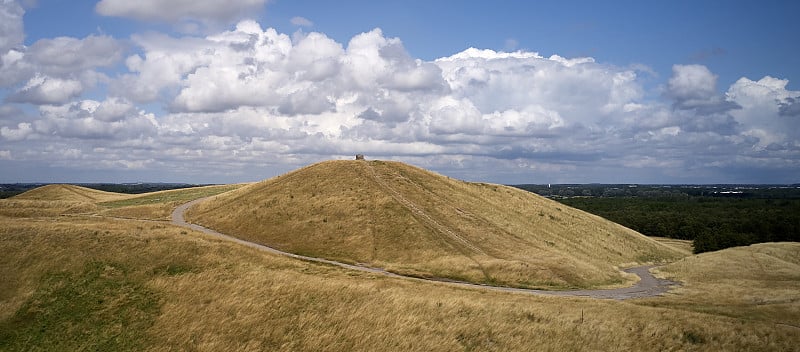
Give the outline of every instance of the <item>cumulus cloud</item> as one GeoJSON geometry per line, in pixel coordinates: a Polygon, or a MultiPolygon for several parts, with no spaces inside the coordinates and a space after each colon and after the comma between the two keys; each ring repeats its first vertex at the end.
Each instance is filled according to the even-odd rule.
{"type": "Polygon", "coordinates": [[[67,37],[59,37],[52,39],[43,39],[36,42],[26,51],[26,60],[30,60],[32,64],[36,65],[37,69],[49,74],[67,74],[99,67],[105,67],[113,65],[121,59],[124,48],[117,40],[109,36],[101,35],[102,36],[90,35],[82,39],[67,37]]]}
{"type": "Polygon", "coordinates": [[[467,49],[463,52],[436,61],[455,96],[468,98],[483,114],[513,110],[517,112],[532,108],[542,111],[557,111],[571,120],[573,124],[595,124],[617,112],[621,112],[625,105],[641,97],[642,91],[634,71],[599,64],[588,58],[566,59],[558,56],[542,57],[536,53],[524,52],[505,53],[488,50],[467,49]]]}
{"type": "Polygon", "coordinates": [[[10,128],[4,125],[0,130],[0,134],[5,140],[10,141],[19,141],[25,139],[34,132],[31,123],[20,123],[14,128],[10,128]]]}
{"type": "Polygon", "coordinates": [[[779,114],[783,116],[800,116],[800,99],[793,97],[786,97],[784,100],[779,102],[779,114]]]}
{"type": "Polygon", "coordinates": [[[673,65],[673,76],[669,79],[667,89],[667,95],[673,99],[673,108],[685,110],[694,110],[703,115],[724,114],[731,110],[741,108],[735,102],[720,95],[717,91],[717,82],[718,76],[713,74],[706,66],[700,65],[673,65]]]}
{"type": "Polygon", "coordinates": [[[244,106],[269,108],[282,114],[319,114],[339,108],[365,110],[368,106],[381,111],[381,116],[394,121],[407,119],[415,108],[414,100],[425,94],[446,92],[448,87],[442,76],[441,70],[436,64],[411,58],[397,38],[384,38],[380,29],[358,35],[352,39],[346,48],[320,33],[311,33],[292,38],[273,29],[263,30],[257,22],[243,21],[233,30],[201,38],[173,38],[157,35],[133,38],[144,50],[143,57],[135,54],[126,60],[128,68],[136,73],[124,76],[112,84],[114,94],[124,95],[135,101],[151,101],[157,99],[160,93],[171,88],[179,91],[169,103],[171,111],[208,113],[234,110],[244,106]]]}
{"type": "Polygon", "coordinates": [[[40,105],[45,104],[63,104],[80,95],[83,91],[83,87],[80,81],[69,79],[61,79],[38,75],[30,80],[25,86],[7,98],[8,102],[27,103],[40,105]]]}
{"type": "Polygon", "coordinates": [[[669,79],[668,86],[668,90],[670,95],[679,101],[706,100],[715,95],[716,89],[717,76],[711,73],[709,69],[702,65],[673,65],[673,76],[669,79]]]}
{"type": "Polygon", "coordinates": [[[105,82],[109,78],[97,70],[115,65],[121,58],[125,47],[112,37],[91,35],[82,39],[66,37],[38,40],[29,47],[21,46],[6,53],[3,57],[3,63],[0,67],[0,87],[11,88],[13,92],[5,97],[6,102],[37,104],[63,104],[77,98],[87,90],[93,88],[99,82],[105,82]]]}
{"type": "Polygon", "coordinates": [[[18,66],[24,56],[23,50],[24,30],[23,21],[24,9],[17,2],[10,0],[0,0],[0,88],[4,87],[22,80],[26,77],[25,73],[19,72],[18,66]]]}
{"type": "Polygon", "coordinates": [[[263,8],[268,0],[230,0],[226,1],[206,0],[173,0],[169,1],[153,0],[140,0],[136,1],[120,0],[101,0],[94,8],[100,15],[131,18],[139,20],[150,21],[172,22],[180,20],[193,20],[217,22],[228,22],[263,8]]]}
{"type": "Polygon", "coordinates": [[[153,115],[138,111],[115,97],[104,101],[84,100],[58,105],[43,105],[39,107],[40,118],[32,122],[21,123],[15,128],[3,127],[1,131],[3,137],[9,140],[19,140],[35,136],[45,137],[52,139],[62,138],[71,139],[110,139],[123,140],[143,138],[156,135],[158,123],[153,115]]]}
{"type": "Polygon", "coordinates": [[[24,37],[23,18],[24,10],[17,2],[10,0],[0,0],[0,56],[5,56],[6,53],[22,44],[24,37]]]}
{"type": "Polygon", "coordinates": [[[137,54],[125,59],[125,63],[130,73],[122,75],[111,83],[110,90],[112,94],[120,96],[124,95],[134,101],[144,103],[153,101],[159,98],[159,93],[166,89],[178,87],[185,75],[205,64],[209,60],[204,53],[213,50],[213,43],[197,38],[173,38],[162,34],[153,33],[145,35],[133,35],[131,40],[145,51],[144,57],[137,54]]]}
{"type": "Polygon", "coordinates": [[[110,98],[97,105],[93,112],[93,117],[99,121],[108,122],[116,122],[124,120],[127,117],[136,115],[136,110],[135,106],[126,100],[118,98],[110,98]]]}
{"type": "Polygon", "coordinates": [[[759,138],[758,147],[762,149],[771,146],[775,148],[797,148],[800,144],[800,116],[791,113],[796,101],[800,100],[800,91],[792,91],[785,89],[789,81],[768,76],[756,81],[745,78],[741,78],[730,87],[726,95],[742,107],[738,110],[730,113],[739,122],[747,135],[759,138]]]}

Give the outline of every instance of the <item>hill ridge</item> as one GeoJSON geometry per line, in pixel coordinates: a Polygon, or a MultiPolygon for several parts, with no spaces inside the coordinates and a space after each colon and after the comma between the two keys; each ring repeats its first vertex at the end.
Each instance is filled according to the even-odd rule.
{"type": "Polygon", "coordinates": [[[51,184],[32,189],[10,198],[17,200],[58,200],[65,201],[88,202],[92,203],[115,200],[131,197],[131,195],[104,191],[94,189],[70,184],[51,184]]]}

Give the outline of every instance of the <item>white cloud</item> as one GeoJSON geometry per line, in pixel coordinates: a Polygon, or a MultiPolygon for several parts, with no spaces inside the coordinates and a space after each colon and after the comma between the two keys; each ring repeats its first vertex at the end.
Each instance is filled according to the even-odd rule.
{"type": "Polygon", "coordinates": [[[10,151],[8,150],[0,150],[0,160],[10,160],[12,159],[12,155],[10,151]]]}
{"type": "Polygon", "coordinates": [[[758,147],[762,149],[771,145],[775,148],[800,148],[800,116],[781,113],[781,109],[788,102],[795,102],[800,100],[800,91],[792,91],[785,89],[789,81],[766,76],[756,82],[747,78],[741,78],[730,87],[726,94],[727,98],[736,102],[741,108],[730,113],[742,127],[746,134],[759,139],[758,147]]]}
{"type": "Polygon", "coordinates": [[[63,104],[80,95],[83,91],[83,86],[80,81],[69,79],[61,79],[38,75],[30,80],[19,90],[8,97],[8,101],[22,103],[27,103],[39,105],[46,104],[63,104]]]}
{"type": "Polygon", "coordinates": [[[180,111],[207,112],[216,112],[228,110],[243,106],[274,106],[279,104],[282,97],[301,88],[292,86],[293,74],[285,69],[292,46],[290,38],[271,29],[264,31],[256,23],[248,21],[240,23],[235,31],[227,32],[207,38],[214,50],[206,49],[193,53],[207,63],[186,76],[181,90],[172,105],[173,109],[180,111]]]}
{"type": "Polygon", "coordinates": [[[598,64],[589,58],[566,59],[558,56],[544,58],[535,53],[521,52],[508,53],[485,50],[469,49],[459,53],[436,61],[455,96],[468,98],[483,114],[513,110],[519,111],[534,107],[541,110],[557,111],[571,124],[594,124],[623,110],[624,106],[640,98],[642,91],[634,71],[598,64]]]}
{"type": "Polygon", "coordinates": [[[136,114],[135,106],[123,99],[117,98],[111,98],[100,103],[94,111],[94,118],[104,122],[117,122],[122,120],[129,116],[136,114]]]}
{"type": "Polygon", "coordinates": [[[163,90],[178,87],[186,74],[208,63],[215,47],[215,43],[206,40],[191,37],[187,38],[173,38],[166,35],[152,33],[145,35],[134,35],[131,40],[144,50],[144,57],[134,55],[127,58],[125,63],[130,73],[123,75],[111,84],[110,90],[113,95],[125,96],[136,102],[149,102],[158,99],[159,95],[163,90]]]}
{"type": "Polygon", "coordinates": [[[29,136],[34,132],[31,123],[19,123],[16,128],[12,128],[4,127],[0,128],[0,136],[1,136],[8,141],[19,141],[25,139],[29,136]]]}
{"type": "Polygon", "coordinates": [[[5,54],[10,50],[22,44],[24,38],[23,17],[25,11],[19,4],[11,0],[0,0],[0,56],[5,54]]]}
{"type": "Polygon", "coordinates": [[[295,41],[294,45],[291,50],[287,69],[294,71],[298,79],[317,82],[326,80],[338,74],[342,65],[341,60],[344,50],[340,44],[320,33],[310,33],[295,41]]]}
{"type": "Polygon", "coordinates": [[[309,27],[313,26],[313,22],[306,18],[299,16],[295,16],[290,19],[290,21],[293,25],[298,26],[305,27],[309,27]]]}
{"type": "Polygon", "coordinates": [[[43,39],[36,42],[28,49],[26,60],[30,60],[40,70],[49,74],[71,74],[78,71],[110,66],[118,62],[122,58],[123,46],[117,40],[109,36],[100,36],[90,35],[82,39],[67,37],[59,37],[52,39],[43,39]]]}
{"type": "Polygon", "coordinates": [[[172,22],[186,19],[205,21],[228,22],[239,18],[250,13],[260,10],[266,4],[267,0],[229,0],[225,1],[207,0],[172,0],[168,1],[156,0],[140,0],[136,1],[122,0],[102,0],[96,4],[95,9],[100,15],[132,18],[138,20],[172,22]]]}
{"type": "Polygon", "coordinates": [[[673,106],[679,109],[690,110],[694,110],[702,114],[706,114],[725,113],[731,110],[740,108],[737,104],[730,100],[726,99],[717,92],[717,81],[718,77],[712,73],[706,66],[700,65],[673,65],[673,76],[669,79],[666,94],[674,100],[673,106]]]}
{"type": "Polygon", "coordinates": [[[358,35],[352,39],[346,50],[339,44],[319,33],[310,33],[293,39],[272,29],[262,30],[257,23],[250,21],[239,22],[235,30],[209,36],[203,39],[189,38],[181,45],[168,45],[164,43],[183,42],[181,38],[172,38],[161,36],[137,37],[133,39],[144,48],[144,58],[138,55],[128,58],[127,65],[131,71],[138,73],[124,76],[112,85],[114,94],[124,95],[135,101],[151,101],[157,99],[159,93],[171,87],[180,89],[170,103],[171,110],[189,112],[218,112],[232,110],[244,106],[272,108],[283,114],[318,114],[331,110],[353,96],[357,99],[362,111],[371,106],[382,111],[382,116],[393,119],[407,119],[413,104],[411,95],[447,90],[447,85],[442,78],[440,68],[435,64],[412,59],[406,52],[399,40],[384,38],[379,30],[358,35]]]}
{"type": "Polygon", "coordinates": [[[700,65],[673,65],[673,76],[669,79],[668,86],[668,91],[670,95],[681,101],[688,100],[705,100],[710,98],[716,94],[716,83],[718,77],[710,72],[707,67],[700,65]]]}
{"type": "Polygon", "coordinates": [[[11,102],[37,104],[63,104],[77,98],[87,90],[94,88],[98,82],[104,82],[109,79],[97,69],[113,66],[120,60],[124,49],[120,42],[108,36],[97,36],[91,35],[82,39],[63,37],[39,40],[29,47],[21,47],[10,51],[2,57],[3,63],[0,67],[0,87],[11,88],[13,92],[5,97],[6,101],[11,102]]]}
{"type": "Polygon", "coordinates": [[[33,125],[37,134],[54,137],[78,139],[114,139],[122,141],[133,139],[139,139],[157,135],[158,123],[153,115],[125,107],[126,103],[115,98],[101,102],[92,100],[86,100],[60,105],[47,105],[39,107],[42,119],[36,120],[33,125]]]}
{"type": "Polygon", "coordinates": [[[24,55],[23,51],[24,29],[23,23],[24,9],[16,2],[12,0],[0,0],[0,88],[10,85],[25,79],[25,73],[20,71],[18,67],[24,55]]]}

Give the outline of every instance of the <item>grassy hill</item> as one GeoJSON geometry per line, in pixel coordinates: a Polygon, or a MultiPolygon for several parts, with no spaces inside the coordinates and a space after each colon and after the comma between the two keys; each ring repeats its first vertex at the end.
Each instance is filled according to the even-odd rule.
{"type": "Polygon", "coordinates": [[[10,198],[0,200],[0,217],[50,217],[60,215],[98,215],[102,216],[154,220],[168,220],[173,209],[179,205],[188,201],[229,191],[241,187],[242,184],[204,186],[153,192],[144,194],[125,194],[101,191],[73,185],[59,184],[39,187],[10,198]]]}
{"type": "Polygon", "coordinates": [[[330,161],[316,164],[218,196],[189,210],[188,220],[228,234],[295,253],[354,263],[362,263],[409,275],[444,278],[500,285],[555,288],[612,286],[628,284],[628,278],[619,273],[618,266],[677,259],[683,256],[680,252],[614,223],[519,189],[491,184],[466,183],[398,162],[370,161],[330,161]]]}
{"type": "Polygon", "coordinates": [[[78,186],[63,184],[54,184],[36,188],[7,199],[0,200],[0,216],[17,217],[47,217],[65,214],[96,213],[103,208],[97,205],[99,202],[119,200],[131,197],[131,195],[100,191],[78,186]]]}
{"type": "Polygon", "coordinates": [[[661,276],[682,281],[684,285],[673,292],[677,295],[648,301],[655,306],[677,308],[750,320],[770,321],[776,324],[792,326],[800,330],[800,253],[800,242],[779,242],[757,244],[741,247],[735,247],[688,257],[659,269],[661,276]]]}
{"type": "Polygon", "coordinates": [[[18,200],[35,200],[58,201],[84,202],[88,202],[92,203],[118,200],[131,197],[131,195],[103,191],[67,184],[53,184],[36,188],[11,198],[18,200]]]}

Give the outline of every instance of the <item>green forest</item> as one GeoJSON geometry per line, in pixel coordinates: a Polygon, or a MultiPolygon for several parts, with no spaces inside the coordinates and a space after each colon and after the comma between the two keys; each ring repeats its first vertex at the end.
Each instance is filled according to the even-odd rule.
{"type": "Polygon", "coordinates": [[[619,185],[522,185],[517,187],[551,197],[567,205],[598,215],[647,235],[692,240],[695,253],[699,253],[764,242],[800,241],[800,191],[797,187],[757,186],[641,186],[619,185]]]}

